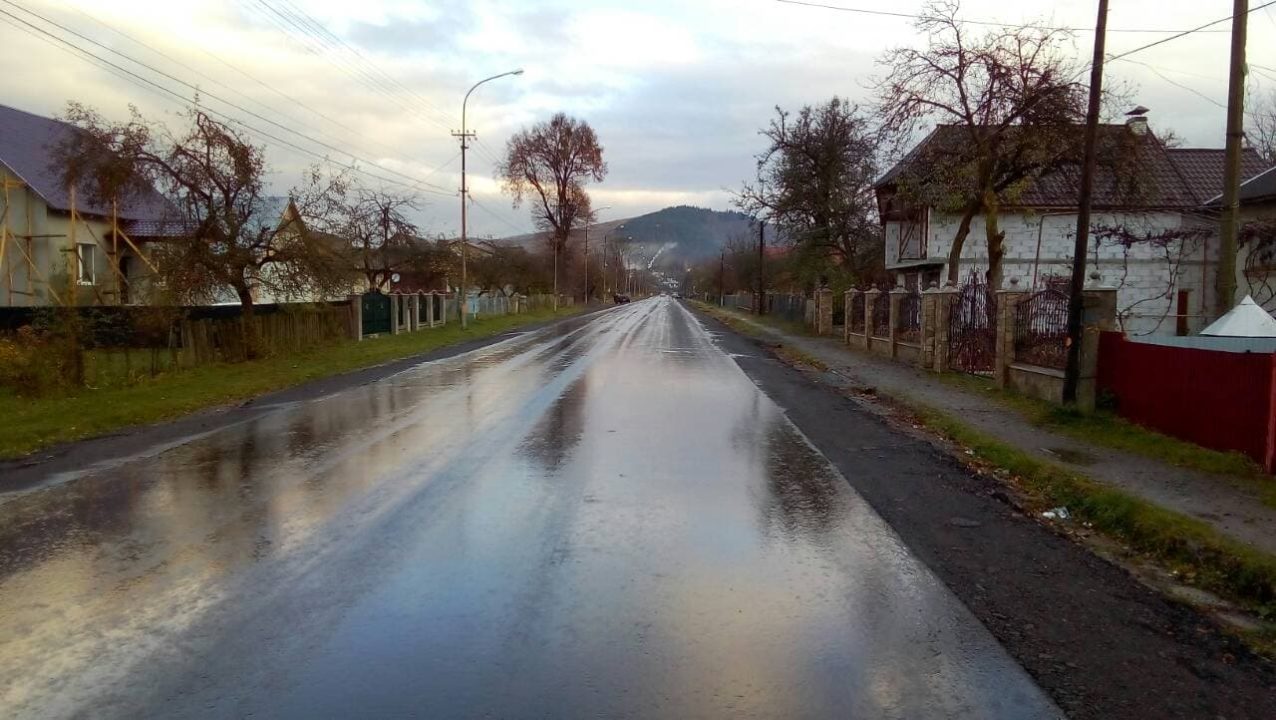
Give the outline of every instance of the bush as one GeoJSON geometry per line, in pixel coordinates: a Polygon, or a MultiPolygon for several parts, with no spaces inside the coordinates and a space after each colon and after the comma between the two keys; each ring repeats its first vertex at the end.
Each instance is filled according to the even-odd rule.
{"type": "Polygon", "coordinates": [[[0,385],[9,388],[18,396],[27,397],[41,396],[68,387],[78,387],[83,384],[83,362],[79,347],[72,333],[45,332],[29,325],[21,327],[14,335],[0,339],[0,385]]]}

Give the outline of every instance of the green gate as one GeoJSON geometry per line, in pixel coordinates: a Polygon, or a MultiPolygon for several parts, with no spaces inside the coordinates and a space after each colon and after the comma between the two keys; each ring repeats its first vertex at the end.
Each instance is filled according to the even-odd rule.
{"type": "Polygon", "coordinates": [[[385,333],[389,333],[391,328],[391,299],[386,295],[379,292],[371,292],[363,295],[361,304],[362,316],[362,332],[363,336],[385,333]]]}

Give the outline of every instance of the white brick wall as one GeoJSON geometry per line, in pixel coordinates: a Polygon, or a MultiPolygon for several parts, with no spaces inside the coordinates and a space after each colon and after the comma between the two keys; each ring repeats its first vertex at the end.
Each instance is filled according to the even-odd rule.
{"type": "MultiPolygon", "coordinates": [[[[1137,243],[1128,249],[1113,241],[1091,241],[1087,273],[1100,272],[1102,285],[1118,287],[1118,310],[1123,327],[1132,334],[1175,334],[1178,290],[1189,290],[1189,330],[1197,331],[1213,317],[1206,317],[1202,303],[1212,303],[1218,244],[1216,233],[1203,242],[1187,241],[1186,248],[1177,240],[1167,251],[1150,243],[1137,243]]],[[[1047,275],[1071,276],[1076,214],[1071,212],[1064,214],[1005,212],[999,218],[999,229],[1005,233],[1004,277],[1008,286],[1011,278],[1019,278],[1018,287],[1026,290],[1041,289],[1047,275]]],[[[1093,216],[1093,226],[1123,226],[1138,235],[1190,227],[1203,221],[1178,213],[1101,213],[1093,216]]],[[[960,275],[963,279],[972,271],[983,273],[987,268],[987,247],[983,215],[975,216],[963,248],[960,275]]],[[[960,216],[932,212],[929,225],[928,257],[946,260],[960,221],[960,216]]]]}

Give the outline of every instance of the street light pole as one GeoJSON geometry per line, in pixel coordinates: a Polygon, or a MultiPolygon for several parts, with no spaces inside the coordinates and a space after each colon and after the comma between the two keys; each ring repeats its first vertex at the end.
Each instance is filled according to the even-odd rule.
{"type": "Polygon", "coordinates": [[[492,76],[475,83],[467,92],[463,100],[461,132],[452,132],[452,136],[460,138],[461,156],[461,228],[460,233],[461,255],[461,284],[458,294],[461,328],[467,328],[468,304],[467,255],[467,211],[468,191],[466,167],[466,152],[468,148],[468,140],[476,135],[467,131],[466,118],[467,103],[470,96],[480,85],[505,76],[515,76],[523,74],[522,68],[492,76]]]}

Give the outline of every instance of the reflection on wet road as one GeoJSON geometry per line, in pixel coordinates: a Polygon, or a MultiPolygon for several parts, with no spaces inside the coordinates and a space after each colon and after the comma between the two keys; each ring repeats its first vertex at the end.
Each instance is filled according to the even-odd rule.
{"type": "Polygon", "coordinates": [[[923,568],[680,304],[658,298],[539,331],[458,358],[423,365],[383,381],[291,406],[155,454],[84,472],[41,490],[8,496],[0,507],[0,708],[16,717],[755,717],[1026,718],[1055,716],[1050,704],[979,623],[923,568]]]}

